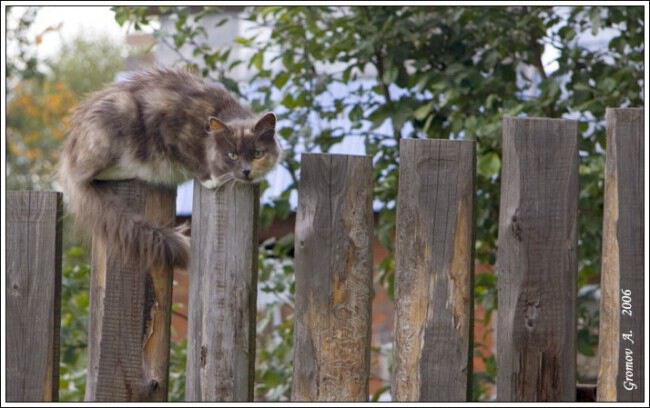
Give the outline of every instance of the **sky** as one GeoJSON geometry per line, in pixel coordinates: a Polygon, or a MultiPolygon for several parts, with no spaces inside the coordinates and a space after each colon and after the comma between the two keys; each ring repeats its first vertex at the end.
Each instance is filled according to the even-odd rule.
{"type": "MultiPolygon", "coordinates": [[[[90,6],[78,7],[67,6],[63,7],[46,6],[41,8],[38,13],[35,21],[30,30],[30,35],[34,38],[48,28],[62,24],[59,32],[50,32],[43,36],[43,41],[38,47],[38,59],[55,55],[64,41],[72,39],[77,33],[94,36],[106,35],[118,42],[123,42],[128,28],[119,26],[114,19],[114,14],[109,7],[90,6]]],[[[21,16],[25,7],[16,7],[16,12],[12,15],[21,16]]]]}
{"type": "MultiPolygon", "coordinates": [[[[128,29],[126,26],[120,27],[114,19],[114,14],[108,6],[83,6],[79,7],[67,6],[47,6],[40,9],[30,34],[35,37],[49,27],[63,23],[58,32],[49,33],[43,37],[43,41],[38,48],[38,57],[46,57],[56,54],[63,41],[71,39],[79,32],[91,35],[106,35],[118,42],[122,42],[128,29]]],[[[556,56],[556,50],[549,47],[543,56],[545,68],[553,70],[557,67],[553,62],[556,56]]],[[[25,7],[15,7],[18,12],[14,15],[21,15],[25,7]]]]}

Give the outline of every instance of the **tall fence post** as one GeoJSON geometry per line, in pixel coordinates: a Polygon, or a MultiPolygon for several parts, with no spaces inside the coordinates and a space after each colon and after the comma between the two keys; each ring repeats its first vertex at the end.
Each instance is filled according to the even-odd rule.
{"type": "Polygon", "coordinates": [[[578,161],[577,121],[536,118],[504,118],[503,122],[501,190],[497,262],[498,280],[497,371],[497,396],[499,401],[576,401],[576,320],[578,161]]]}
{"type": "Polygon", "coordinates": [[[392,388],[393,398],[398,401],[467,401],[471,399],[473,310],[474,185],[475,171],[475,142],[468,141],[402,139],[400,143],[400,167],[397,209],[396,237],[395,316],[395,365],[392,388]]]}
{"type": "Polygon", "coordinates": [[[192,216],[192,256],[190,272],[186,392],[186,401],[253,401],[256,321],[257,259],[257,233],[259,202],[259,186],[250,184],[229,183],[216,190],[208,190],[195,181],[192,216]]]}
{"type": "Polygon", "coordinates": [[[372,162],[370,157],[322,154],[303,154],[295,232],[295,259],[296,289],[292,401],[367,401],[370,360],[372,281],[372,246],[373,226],[372,199],[372,162]]]}
{"type": "Polygon", "coordinates": [[[606,110],[607,130],[602,262],[599,352],[599,366],[597,394],[598,401],[644,401],[644,307],[645,303],[644,282],[644,110],[640,108],[610,109],[606,110]]]}
{"type": "Polygon", "coordinates": [[[62,213],[61,192],[7,192],[6,261],[7,272],[6,279],[6,369],[5,376],[7,401],[58,401],[59,359],[59,337],[61,302],[61,219],[62,213]]]}
{"type": "MultiPolygon", "coordinates": [[[[87,379],[85,399],[89,401],[166,401],[168,377],[172,289],[173,273],[169,269],[149,270],[132,260],[117,255],[101,240],[93,239],[92,258],[93,266],[90,287],[90,318],[87,379]]],[[[139,181],[96,181],[99,187],[110,191],[135,213],[158,225],[173,225],[175,218],[175,190],[161,187],[154,187],[139,181]]]]}

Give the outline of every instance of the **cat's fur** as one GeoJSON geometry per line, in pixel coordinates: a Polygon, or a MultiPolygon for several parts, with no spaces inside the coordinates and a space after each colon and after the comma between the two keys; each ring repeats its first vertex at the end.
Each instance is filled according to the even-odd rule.
{"type": "Polygon", "coordinates": [[[139,179],[154,184],[174,186],[192,176],[208,188],[215,188],[233,179],[252,182],[259,181],[279,160],[280,149],[275,134],[276,116],[271,113],[258,117],[248,108],[242,105],[222,87],[210,85],[191,73],[181,70],[155,69],[135,74],[125,81],[112,84],[90,96],[76,108],[71,119],[71,129],[63,150],[58,172],[58,179],[65,194],[69,209],[79,225],[90,229],[95,236],[105,240],[126,256],[135,257],[151,265],[186,267],[189,259],[189,241],[180,229],[151,225],[133,213],[114,197],[98,188],[92,181],[99,179],[139,179]]]}

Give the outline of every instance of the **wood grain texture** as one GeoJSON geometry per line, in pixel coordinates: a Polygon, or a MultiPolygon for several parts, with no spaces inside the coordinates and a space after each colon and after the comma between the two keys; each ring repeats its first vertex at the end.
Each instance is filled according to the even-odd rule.
{"type": "Polygon", "coordinates": [[[608,109],[606,113],[607,123],[607,147],[606,156],[601,287],[598,390],[598,401],[644,401],[644,306],[645,302],[644,283],[644,169],[644,112],[642,108],[608,109]],[[622,301],[626,292],[630,299],[625,298],[625,306],[622,301]]]}
{"type": "Polygon", "coordinates": [[[257,238],[259,203],[259,186],[250,184],[229,183],[216,190],[208,190],[195,181],[194,189],[192,225],[192,257],[190,273],[186,393],[186,401],[253,401],[254,379],[257,272],[257,238]]]}
{"type": "Polygon", "coordinates": [[[533,118],[503,118],[501,190],[497,262],[498,284],[497,369],[497,396],[499,401],[576,401],[576,313],[578,174],[578,153],[577,122],[568,120],[533,118]]]}
{"type": "Polygon", "coordinates": [[[57,401],[58,397],[59,363],[59,338],[61,299],[61,233],[62,197],[60,192],[7,192],[6,224],[6,347],[5,351],[6,365],[6,401],[19,402],[57,401]]]}
{"type": "Polygon", "coordinates": [[[400,165],[396,228],[395,325],[395,364],[392,387],[393,399],[399,401],[468,401],[471,396],[473,311],[473,249],[474,245],[473,224],[475,161],[475,142],[468,141],[402,139],[400,143],[400,165]]]}
{"type": "MultiPolygon", "coordinates": [[[[90,320],[87,381],[85,397],[86,401],[166,401],[167,397],[171,311],[171,298],[173,271],[169,269],[149,270],[134,261],[113,253],[113,249],[99,239],[93,239],[92,258],[93,265],[90,289],[90,320]]],[[[154,187],[139,181],[113,181],[109,182],[97,182],[101,189],[106,189],[116,196],[135,213],[141,214],[152,224],[173,226],[175,221],[175,190],[161,187],[154,187]]]]}
{"type": "Polygon", "coordinates": [[[372,193],[373,191],[371,157],[321,154],[302,154],[298,206],[295,230],[295,257],[296,291],[294,338],[294,365],[292,391],[292,401],[367,401],[370,357],[372,282],[372,257],[371,246],[373,231],[372,193]]]}

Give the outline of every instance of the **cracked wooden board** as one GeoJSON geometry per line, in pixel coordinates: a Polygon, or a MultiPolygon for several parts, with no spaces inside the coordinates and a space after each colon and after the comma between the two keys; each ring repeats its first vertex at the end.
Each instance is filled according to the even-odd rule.
{"type": "Polygon", "coordinates": [[[208,190],[195,180],[194,189],[192,227],[192,257],[190,271],[187,361],[186,401],[252,401],[255,375],[254,365],[255,357],[257,270],[257,230],[259,206],[259,186],[250,184],[229,183],[216,190],[208,190]]]}
{"type": "Polygon", "coordinates": [[[643,196],[644,182],[644,111],[640,108],[626,108],[616,109],[608,108],[606,113],[607,123],[607,140],[604,205],[599,346],[599,366],[597,394],[598,401],[643,401],[644,395],[644,278],[644,200],[643,196]]]}
{"type": "Polygon", "coordinates": [[[397,206],[395,300],[395,365],[392,388],[393,398],[398,401],[468,401],[471,395],[473,310],[473,275],[475,146],[474,141],[426,140],[402,139],[400,146],[400,179],[397,206]]]}
{"type": "Polygon", "coordinates": [[[578,164],[577,122],[569,120],[530,118],[504,118],[503,124],[501,188],[497,264],[498,295],[497,358],[497,397],[499,401],[576,401],[576,319],[578,164]]]}
{"type": "Polygon", "coordinates": [[[49,192],[23,191],[7,193],[6,292],[6,388],[6,401],[19,402],[56,401],[58,397],[59,359],[59,336],[61,301],[61,238],[62,193],[49,192]]]}
{"type": "Polygon", "coordinates": [[[371,246],[373,231],[372,192],[372,163],[370,157],[321,154],[302,154],[298,208],[295,230],[295,257],[296,291],[292,401],[367,401],[370,359],[371,302],[372,298],[372,255],[371,246]]]}
{"type": "MultiPolygon", "coordinates": [[[[104,242],[93,239],[92,270],[90,289],[90,311],[87,383],[85,401],[167,401],[167,395],[172,287],[173,274],[171,270],[148,270],[132,261],[113,254],[104,242]]],[[[172,225],[175,221],[175,190],[151,186],[139,181],[112,181],[108,182],[96,182],[99,188],[108,189],[133,211],[142,215],[149,221],[158,225],[172,225]]]]}

